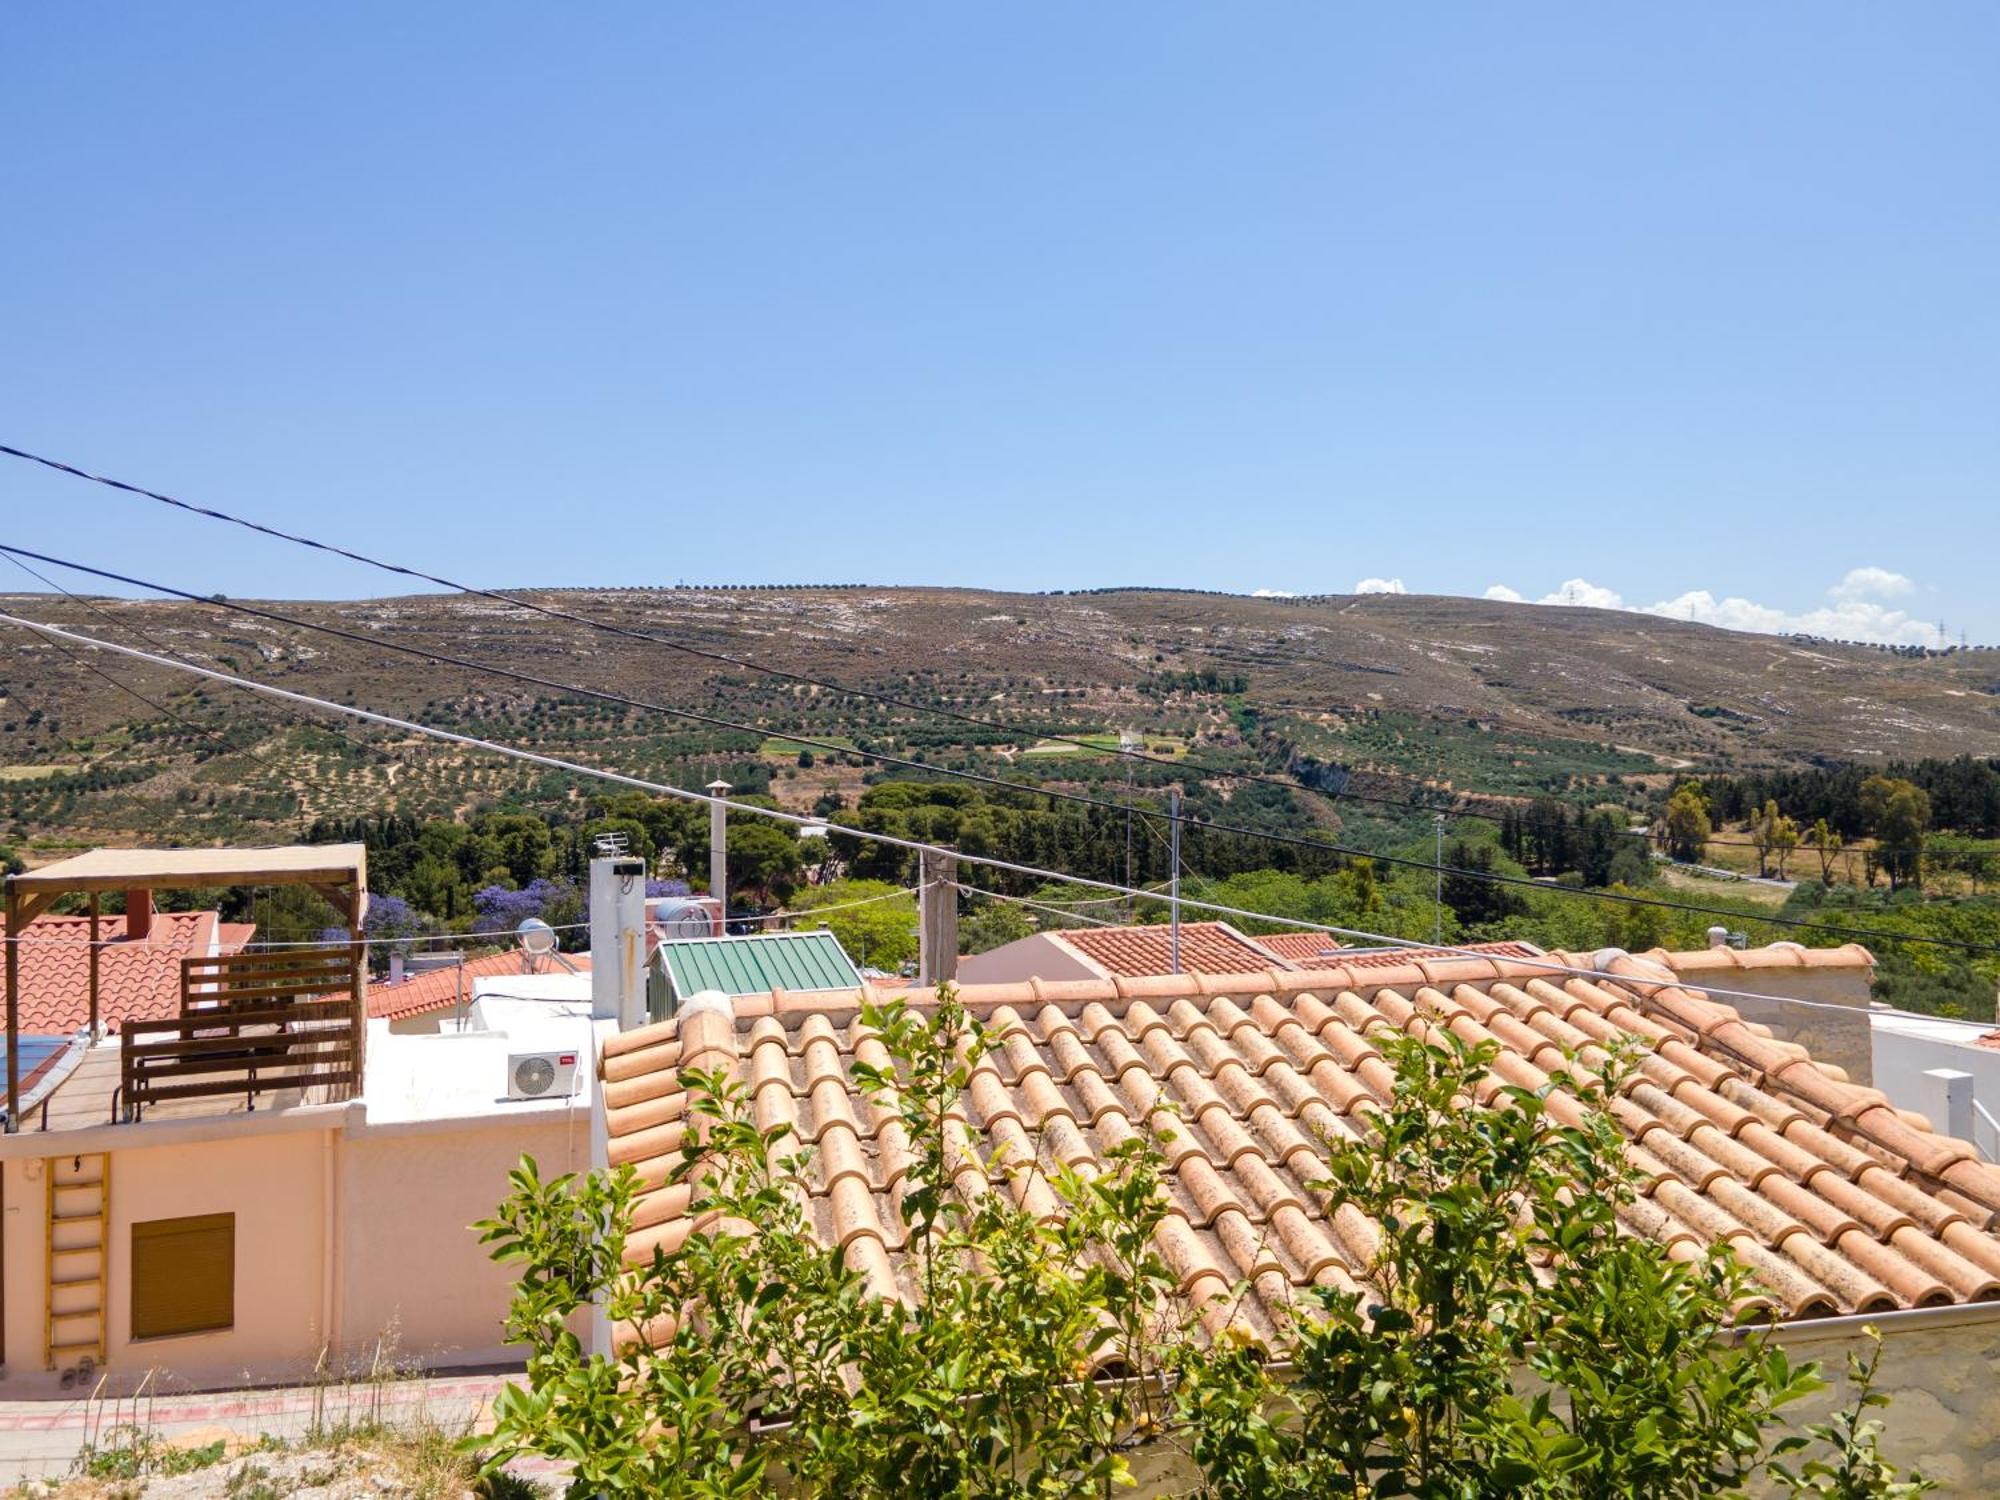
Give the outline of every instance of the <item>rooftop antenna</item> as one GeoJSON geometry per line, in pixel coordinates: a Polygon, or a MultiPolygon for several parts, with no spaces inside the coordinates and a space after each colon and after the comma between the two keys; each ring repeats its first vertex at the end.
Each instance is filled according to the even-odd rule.
{"type": "Polygon", "coordinates": [[[623,831],[609,830],[594,836],[592,842],[594,852],[601,857],[613,857],[623,855],[628,851],[628,837],[623,831]]]}

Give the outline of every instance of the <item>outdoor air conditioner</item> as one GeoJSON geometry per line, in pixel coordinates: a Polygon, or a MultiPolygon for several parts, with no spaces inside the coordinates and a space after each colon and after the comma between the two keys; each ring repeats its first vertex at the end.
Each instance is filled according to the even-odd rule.
{"type": "Polygon", "coordinates": [[[568,1097],[575,1091],[578,1057],[574,1050],[509,1054],[508,1060],[508,1099],[513,1100],[568,1097]]]}

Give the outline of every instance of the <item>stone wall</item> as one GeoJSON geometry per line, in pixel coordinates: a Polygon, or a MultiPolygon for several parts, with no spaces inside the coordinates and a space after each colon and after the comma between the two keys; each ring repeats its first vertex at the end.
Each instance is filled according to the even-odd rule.
{"type": "Polygon", "coordinates": [[[1882,1451],[1899,1466],[1914,1466],[1939,1483],[1938,1495],[2000,1496],[2000,1304],[1986,1304],[1792,1326],[1781,1341],[1790,1359],[1819,1361],[1832,1387],[1788,1409],[1792,1425],[1803,1428],[1852,1399],[1844,1377],[1847,1351],[1864,1349],[1860,1324],[1872,1321],[1885,1337],[1877,1388],[1893,1398],[1890,1407],[1875,1413],[1883,1425],[1882,1451]]]}
{"type": "MultiPolygon", "coordinates": [[[[1862,1318],[1841,1318],[1796,1324],[1785,1329],[1780,1342],[1794,1364],[1818,1361],[1829,1388],[1785,1408],[1789,1430],[1801,1432],[1854,1399],[1845,1377],[1848,1351],[1865,1352],[1864,1325],[1873,1323],[1885,1339],[1876,1388],[1892,1398],[1890,1406],[1869,1413],[1883,1424],[1882,1451],[1905,1472],[1913,1466],[1938,1484],[1937,1496],[2000,1496],[2000,1302],[1862,1318]]],[[[1187,1456],[1156,1444],[1133,1456],[1139,1497],[1187,1494],[1197,1484],[1198,1474],[1187,1456]]]]}

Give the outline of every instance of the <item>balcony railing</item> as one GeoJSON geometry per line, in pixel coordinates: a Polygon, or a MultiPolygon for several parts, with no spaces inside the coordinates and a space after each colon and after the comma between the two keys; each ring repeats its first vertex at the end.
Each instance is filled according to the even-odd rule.
{"type": "Polygon", "coordinates": [[[181,1015],[170,1019],[126,1021],[123,1026],[121,1094],[124,1117],[134,1120],[147,1104],[169,1100],[243,1096],[254,1109],[257,1095],[282,1090],[320,1090],[328,1099],[348,1096],[360,1082],[365,1025],[362,980],[352,948],[342,946],[182,960],[181,1015]]]}

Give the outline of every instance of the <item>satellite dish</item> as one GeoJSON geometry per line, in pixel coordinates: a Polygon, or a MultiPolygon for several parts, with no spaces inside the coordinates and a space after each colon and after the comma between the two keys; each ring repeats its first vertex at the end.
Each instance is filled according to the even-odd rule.
{"type": "Polygon", "coordinates": [[[530,917],[519,923],[516,930],[518,940],[525,951],[534,956],[547,955],[556,949],[559,937],[549,924],[538,918],[530,917]]]}

